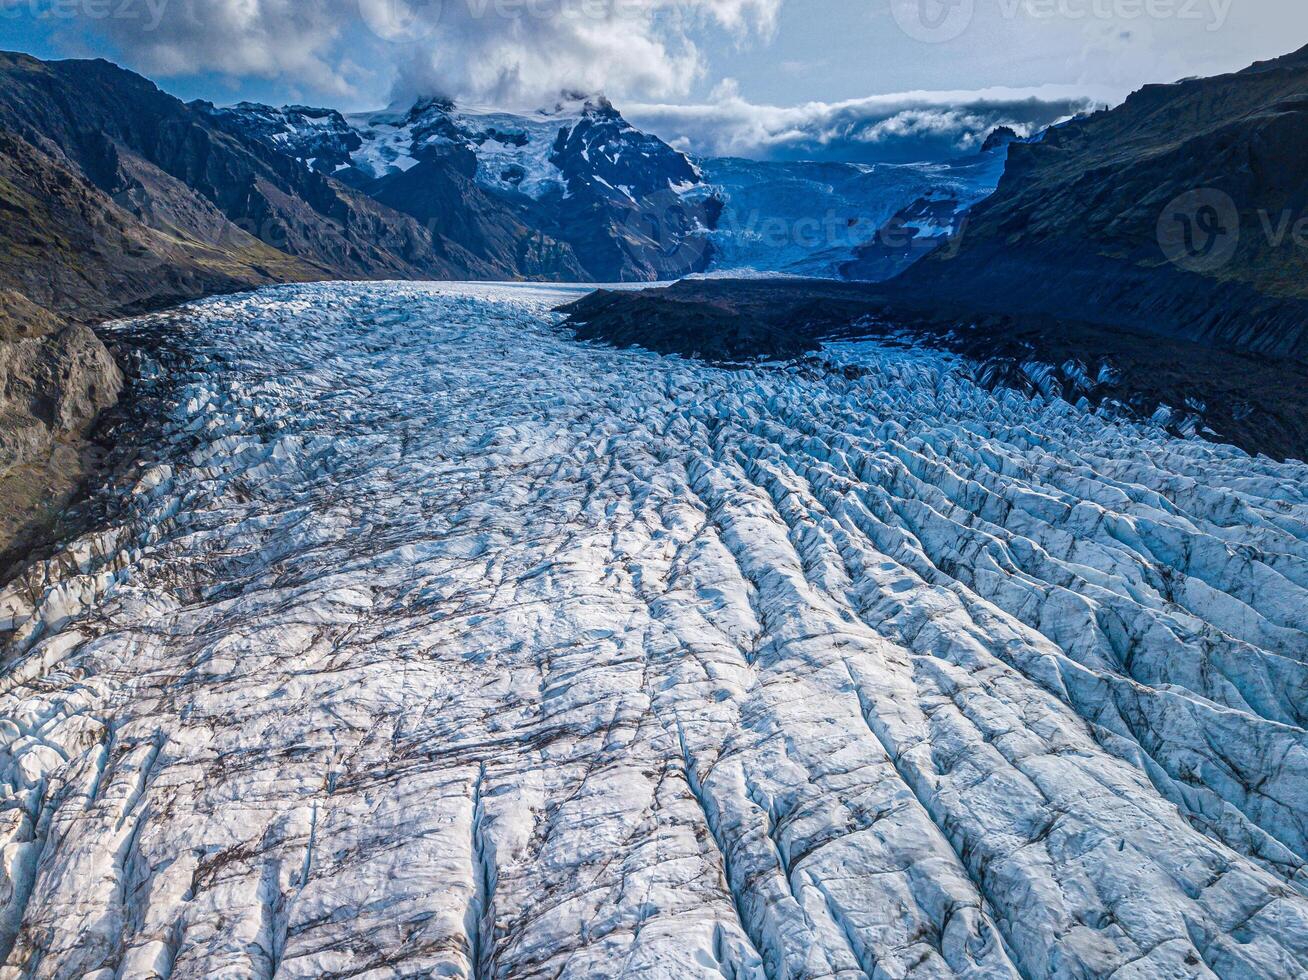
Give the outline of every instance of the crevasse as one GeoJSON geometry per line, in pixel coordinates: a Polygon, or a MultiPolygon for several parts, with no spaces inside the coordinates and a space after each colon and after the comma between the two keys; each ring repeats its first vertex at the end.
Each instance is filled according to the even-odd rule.
{"type": "MultiPolygon", "coordinates": [[[[847,343],[824,356],[862,371],[774,365],[741,371],[574,343],[548,310],[576,292],[554,286],[293,285],[196,304],[178,319],[185,358],[166,373],[146,360],[139,389],[162,406],[139,465],[114,488],[116,520],[0,592],[0,626],[9,638],[0,683],[0,943],[5,977],[723,977],[1156,976],[1299,977],[1308,972],[1308,469],[973,383],[967,364],[937,353],[847,343]]],[[[119,324],[124,343],[158,320],[119,324]]]]}

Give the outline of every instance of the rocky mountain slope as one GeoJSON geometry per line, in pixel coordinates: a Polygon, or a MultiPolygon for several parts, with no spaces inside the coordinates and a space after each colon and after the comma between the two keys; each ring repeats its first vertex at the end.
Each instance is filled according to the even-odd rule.
{"type": "Polygon", "coordinates": [[[711,192],[694,163],[659,139],[634,129],[607,100],[570,97],[551,109],[525,115],[454,104],[443,100],[422,99],[407,109],[346,116],[332,110],[290,106],[280,108],[248,103],[220,109],[202,102],[195,105],[232,132],[254,133],[269,147],[318,173],[328,174],[395,209],[438,227],[476,254],[517,265],[523,276],[575,281],[637,281],[672,278],[708,267],[708,247],[684,239],[709,231],[716,216],[711,192]]]}
{"type": "MultiPolygon", "coordinates": [[[[478,259],[456,243],[356,191],[296,164],[252,137],[223,129],[209,116],[162,92],[147,80],[103,61],[40,62],[20,56],[7,56],[0,63],[0,124],[71,170],[146,225],[165,234],[210,245],[260,275],[258,257],[244,255],[251,236],[322,278],[457,277],[511,273],[478,259]]],[[[264,279],[282,278],[278,270],[267,270],[264,279]]]]}
{"type": "Polygon", "coordinates": [[[95,451],[86,439],[100,412],[117,401],[123,380],[117,364],[91,329],[82,324],[69,324],[32,303],[21,294],[0,287],[0,579],[8,574],[11,564],[40,542],[44,531],[69,502],[95,464],[95,451]]]}
{"type": "Polygon", "coordinates": [[[0,283],[57,314],[90,321],[118,313],[276,281],[321,278],[327,270],[277,251],[230,222],[214,207],[156,172],[148,176],[143,165],[136,173],[154,178],[151,194],[142,183],[112,194],[88,180],[81,167],[38,133],[28,132],[46,151],[10,130],[0,128],[0,283]]]}
{"type": "Polygon", "coordinates": [[[896,284],[904,301],[949,302],[987,311],[1052,314],[1180,337],[1215,346],[1308,360],[1308,252],[1300,223],[1308,214],[1308,48],[1227,76],[1147,86],[1116,108],[1054,128],[1038,143],[1011,145],[1008,166],[995,194],[973,209],[959,248],[931,256],[908,270],[896,284]]]}

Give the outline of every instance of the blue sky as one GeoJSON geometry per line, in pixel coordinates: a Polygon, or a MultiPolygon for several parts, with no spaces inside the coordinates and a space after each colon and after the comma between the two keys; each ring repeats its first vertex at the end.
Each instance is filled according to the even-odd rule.
{"type": "Polygon", "coordinates": [[[890,110],[917,107],[916,126],[948,128],[947,120],[926,110],[996,103],[1016,108],[1027,98],[1063,108],[1078,96],[1095,103],[1114,102],[1145,82],[1230,71],[1308,43],[1308,4],[1301,0],[0,0],[0,46],[48,57],[100,55],[142,72],[182,98],[316,103],[358,110],[437,91],[460,99],[522,108],[546,103],[559,90],[604,91],[635,118],[644,118],[691,143],[713,142],[744,148],[774,140],[780,128],[815,125],[872,107],[874,121],[890,110]]]}
{"type": "Polygon", "coordinates": [[[1308,43],[1308,3],[1303,0],[1160,0],[1151,8],[1149,0],[975,0],[970,24],[955,37],[932,43],[907,36],[892,13],[890,0],[785,0],[773,39],[737,47],[729,43],[714,46],[711,75],[734,77],[749,100],[787,105],[808,100],[836,101],[880,93],[1003,86],[1018,88],[1055,84],[1123,95],[1145,83],[1238,70],[1254,61],[1279,56],[1308,43]]]}

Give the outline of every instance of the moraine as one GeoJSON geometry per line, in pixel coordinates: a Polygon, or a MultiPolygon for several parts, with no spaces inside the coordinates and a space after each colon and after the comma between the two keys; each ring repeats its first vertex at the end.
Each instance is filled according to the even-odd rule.
{"type": "Polygon", "coordinates": [[[143,356],[138,394],[159,411],[140,463],[107,493],[114,520],[0,592],[6,654],[0,680],[0,951],[4,977],[993,977],[1303,977],[1308,960],[1308,469],[974,384],[964,363],[937,353],[851,343],[826,354],[861,371],[780,365],[730,372],[683,359],[576,344],[549,311],[580,291],[550,286],[288,285],[116,326],[124,343],[176,321],[167,373],[143,356]]]}

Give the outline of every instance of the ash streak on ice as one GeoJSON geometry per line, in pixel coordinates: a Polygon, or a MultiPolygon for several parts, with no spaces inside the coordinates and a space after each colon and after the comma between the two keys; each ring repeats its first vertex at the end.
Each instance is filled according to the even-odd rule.
{"type": "Polygon", "coordinates": [[[832,352],[864,372],[768,368],[732,373],[681,360],[576,345],[546,311],[566,294],[542,287],[291,286],[195,306],[177,390],[152,381],[166,439],[123,491],[123,519],[0,593],[0,626],[11,632],[0,688],[1,975],[5,977],[416,976],[511,977],[1302,977],[1308,970],[1308,470],[975,386],[962,365],[935,354],[856,346],[832,352]]]}

